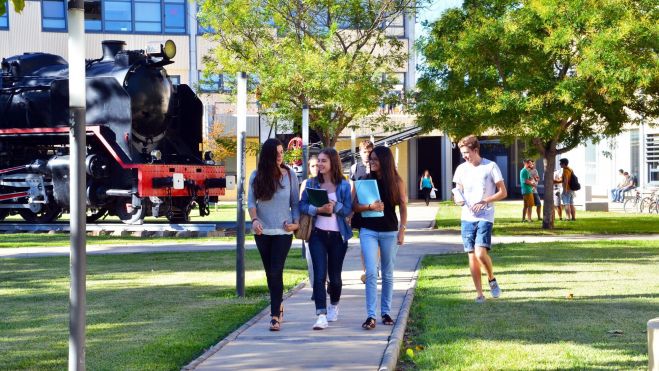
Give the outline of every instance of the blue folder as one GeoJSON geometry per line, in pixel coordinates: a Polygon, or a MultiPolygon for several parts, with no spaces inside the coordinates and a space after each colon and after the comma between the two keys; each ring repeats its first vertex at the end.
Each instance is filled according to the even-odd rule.
{"type": "MultiPolygon", "coordinates": [[[[376,201],[380,201],[381,200],[379,191],[376,180],[372,179],[368,179],[366,180],[359,180],[355,182],[355,189],[357,197],[359,204],[370,204],[376,201]]],[[[369,217],[383,217],[385,212],[379,211],[375,211],[369,210],[361,212],[361,216],[366,218],[369,217]]]]}

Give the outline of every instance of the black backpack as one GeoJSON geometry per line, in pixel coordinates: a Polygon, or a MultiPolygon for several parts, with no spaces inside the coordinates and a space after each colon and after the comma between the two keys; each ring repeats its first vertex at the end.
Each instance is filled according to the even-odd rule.
{"type": "Polygon", "coordinates": [[[570,190],[575,191],[581,190],[580,189],[581,187],[577,177],[574,172],[573,170],[572,173],[568,181],[568,183],[570,190]]]}

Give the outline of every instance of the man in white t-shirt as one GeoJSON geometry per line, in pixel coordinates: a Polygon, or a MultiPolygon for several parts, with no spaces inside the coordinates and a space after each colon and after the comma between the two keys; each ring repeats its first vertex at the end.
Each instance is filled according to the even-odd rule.
{"type": "Polygon", "coordinates": [[[457,204],[462,205],[461,226],[464,249],[468,254],[471,274],[478,295],[476,299],[476,303],[483,303],[485,299],[482,289],[481,274],[481,265],[486,269],[492,297],[496,298],[500,296],[500,288],[494,276],[492,262],[488,252],[491,248],[491,240],[494,217],[494,209],[493,202],[504,199],[507,195],[506,187],[500,170],[497,164],[480,156],[480,146],[478,140],[473,134],[461,139],[458,143],[460,151],[465,162],[458,166],[453,178],[456,188],[462,192],[463,199],[457,204]]]}

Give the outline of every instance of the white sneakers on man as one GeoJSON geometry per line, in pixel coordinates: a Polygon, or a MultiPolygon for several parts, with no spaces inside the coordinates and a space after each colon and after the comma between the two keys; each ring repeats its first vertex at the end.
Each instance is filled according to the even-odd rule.
{"type": "Polygon", "coordinates": [[[331,303],[328,307],[327,314],[327,321],[330,322],[334,322],[338,320],[338,318],[339,310],[338,305],[331,305],[331,303]]]}
{"type": "Polygon", "coordinates": [[[322,330],[328,327],[328,325],[327,316],[324,314],[319,314],[316,322],[313,327],[314,330],[322,330]]]}

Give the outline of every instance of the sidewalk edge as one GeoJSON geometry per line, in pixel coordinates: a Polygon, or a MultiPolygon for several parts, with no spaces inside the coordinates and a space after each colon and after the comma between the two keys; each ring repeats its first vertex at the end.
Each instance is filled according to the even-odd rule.
{"type": "MultiPolygon", "coordinates": [[[[265,316],[269,315],[270,311],[270,305],[268,304],[264,309],[253,317],[248,321],[227,336],[188,364],[182,367],[180,371],[188,371],[193,370],[202,363],[219,351],[230,342],[234,340],[251,326],[254,325],[265,316]]],[[[283,300],[284,300],[296,293],[307,285],[308,278],[300,283],[283,295],[283,300]]]]}
{"type": "Polygon", "coordinates": [[[400,348],[404,337],[411,306],[413,301],[417,284],[421,262],[425,255],[421,255],[418,259],[412,279],[412,285],[407,291],[402,304],[394,327],[390,336],[386,347],[378,371],[384,371],[395,370],[400,352],[400,348]]]}

